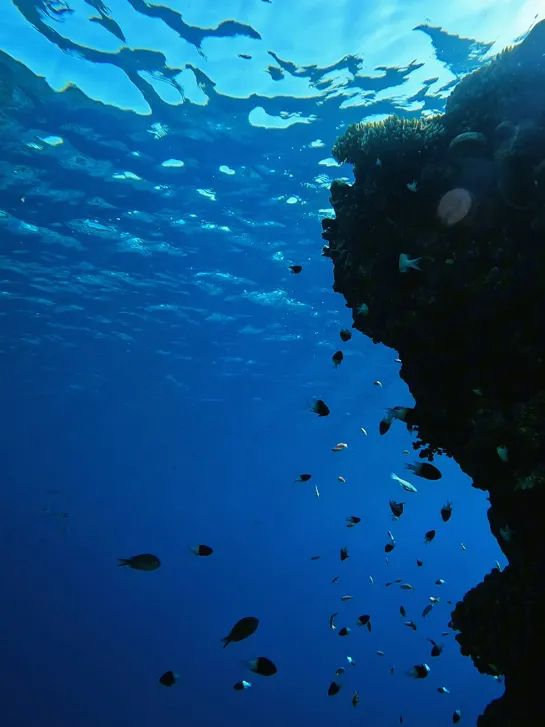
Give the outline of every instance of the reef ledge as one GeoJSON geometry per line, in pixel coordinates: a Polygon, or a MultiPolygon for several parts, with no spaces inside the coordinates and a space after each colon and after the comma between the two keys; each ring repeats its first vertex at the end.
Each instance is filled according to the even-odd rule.
{"type": "Polygon", "coordinates": [[[444,114],[423,120],[391,118],[374,124],[354,124],[334,143],[334,158],[354,164],[354,184],[333,181],[330,200],[336,217],[323,219],[324,253],[334,264],[334,290],[343,295],[353,315],[353,326],[365,335],[398,351],[402,364],[400,372],[416,402],[413,414],[417,438],[413,445],[421,457],[431,461],[437,453],[450,455],[473,480],[473,486],[489,493],[488,523],[510,564],[501,572],[495,568],[455,606],[451,619],[462,654],[470,656],[479,672],[505,676],[505,694],[490,704],[478,721],[479,727],[522,727],[545,724],[545,624],[545,20],[536,25],[521,44],[505,51],[460,82],[449,97],[444,114]]]}

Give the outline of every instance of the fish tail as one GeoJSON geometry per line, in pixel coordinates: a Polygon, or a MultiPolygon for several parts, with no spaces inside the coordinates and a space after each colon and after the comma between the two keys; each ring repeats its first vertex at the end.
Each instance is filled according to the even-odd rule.
{"type": "Polygon", "coordinates": [[[131,559],[118,558],[119,561],[118,566],[129,566],[131,561],[129,560],[131,559]]]}
{"type": "Polygon", "coordinates": [[[223,644],[223,648],[226,648],[229,644],[231,641],[229,637],[225,637],[220,640],[224,645],[223,644]]]}

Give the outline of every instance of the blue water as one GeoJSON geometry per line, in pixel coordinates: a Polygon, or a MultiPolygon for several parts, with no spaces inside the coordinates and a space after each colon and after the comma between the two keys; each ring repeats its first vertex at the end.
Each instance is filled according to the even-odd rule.
{"type": "Polygon", "coordinates": [[[397,354],[360,336],[342,344],[338,330],[352,325],[351,312],[332,290],[333,270],[321,253],[320,218],[330,214],[328,187],[334,177],[352,178],[351,168],[335,166],[329,151],[336,136],[353,120],[440,112],[454,83],[506,45],[521,39],[538,16],[540,2],[456,3],[456,11],[424,2],[398,3],[243,1],[145,3],[141,0],[47,2],[43,0],[2,0],[0,75],[1,457],[2,646],[1,727],[179,726],[340,724],[395,725],[449,724],[456,708],[470,726],[492,698],[502,695],[502,682],[478,674],[450,634],[444,636],[454,604],[503,558],[486,525],[487,500],[449,458],[436,459],[444,479],[430,483],[404,470],[413,457],[410,435],[398,421],[384,438],[377,429],[386,407],[411,404],[411,396],[398,375],[397,354]],[[220,641],[240,617],[259,617],[257,634],[224,650],[220,641]],[[153,573],[117,567],[118,559],[148,552],[158,555],[163,565],[153,573]],[[245,663],[259,655],[273,659],[279,672],[270,679],[251,673],[245,663]],[[424,661],[432,666],[428,679],[416,682],[405,672],[424,661]],[[319,419],[309,410],[315,397],[326,400],[332,415],[319,419]],[[339,695],[326,695],[339,665],[346,669],[339,695]],[[406,501],[404,517],[393,523],[387,500],[406,501]],[[392,471],[414,483],[417,494],[405,493],[390,477],[392,471]],[[329,629],[329,617],[337,610],[337,625],[353,628],[346,639],[329,629]],[[181,675],[170,690],[157,681],[168,669],[181,675]],[[189,548],[200,543],[214,547],[210,558],[196,557],[189,548]],[[446,645],[441,657],[431,659],[429,637],[446,645]],[[372,633],[355,625],[358,615],[371,614],[372,633]],[[439,509],[451,499],[453,519],[443,524],[439,509]],[[430,595],[441,599],[428,617],[420,617],[430,595]],[[415,587],[414,593],[384,584],[399,578],[415,587]],[[385,562],[388,529],[397,546],[385,562]],[[337,370],[330,358],[340,348],[346,356],[337,370]],[[401,604],[419,629],[403,626],[401,604]],[[238,693],[232,686],[245,678],[253,687],[238,693]],[[346,516],[362,517],[357,527],[346,529],[346,516]],[[438,536],[427,546],[423,535],[433,527],[438,536]],[[351,557],[341,564],[338,551],[346,544],[351,557]],[[313,475],[309,483],[293,482],[305,471],[313,475]],[[291,264],[304,265],[300,276],[289,273],[291,264]],[[350,702],[355,688],[361,697],[356,710],[350,702]],[[330,451],[339,441],[349,444],[343,452],[330,451]]]}

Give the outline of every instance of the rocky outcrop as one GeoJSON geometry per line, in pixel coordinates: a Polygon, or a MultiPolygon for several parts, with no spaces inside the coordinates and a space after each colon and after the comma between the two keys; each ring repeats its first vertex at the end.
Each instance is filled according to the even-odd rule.
{"type": "Polygon", "coordinates": [[[457,604],[451,619],[463,654],[469,655],[480,672],[505,675],[505,696],[489,705],[478,724],[505,727],[545,724],[545,709],[541,695],[545,668],[545,322],[545,24],[538,23],[522,44],[506,51],[459,83],[448,100],[445,114],[415,122],[392,117],[381,123],[352,125],[334,145],[334,157],[354,164],[355,183],[333,182],[330,199],[336,217],[323,220],[324,253],[334,263],[334,289],[343,295],[353,312],[354,326],[367,336],[397,350],[402,361],[401,374],[415,399],[414,420],[417,437],[413,445],[423,459],[433,460],[435,454],[448,454],[472,479],[475,487],[489,492],[489,524],[510,564],[502,572],[495,570],[457,604]]]}

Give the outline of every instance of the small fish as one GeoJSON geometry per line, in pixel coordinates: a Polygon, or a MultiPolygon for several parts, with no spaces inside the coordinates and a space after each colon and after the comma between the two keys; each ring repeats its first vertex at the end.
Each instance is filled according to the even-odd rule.
{"type": "Polygon", "coordinates": [[[432,657],[436,657],[440,656],[445,646],[441,644],[437,644],[433,639],[428,638],[427,640],[432,644],[431,655],[432,657]]]}
{"type": "Polygon", "coordinates": [[[235,683],[233,688],[238,691],[241,691],[249,688],[253,685],[251,683],[245,680],[242,680],[235,683]]]}
{"type": "Polygon", "coordinates": [[[507,462],[509,458],[508,455],[508,450],[506,446],[499,446],[498,445],[497,450],[498,455],[503,462],[507,462]]]}
{"type": "Polygon", "coordinates": [[[373,383],[373,385],[379,387],[379,388],[383,388],[383,387],[382,383],[379,380],[375,380],[373,383]]]}
{"type": "Polygon", "coordinates": [[[295,482],[306,482],[310,480],[312,476],[311,474],[306,473],[300,475],[296,478],[295,482]]]}
{"type": "Polygon", "coordinates": [[[423,562],[420,560],[418,558],[416,562],[418,567],[422,567],[423,566],[423,562]]]}
{"type": "Polygon", "coordinates": [[[369,580],[371,584],[374,584],[374,578],[371,576],[369,576],[369,580]]]}
{"type": "Polygon", "coordinates": [[[435,537],[437,531],[433,530],[429,530],[431,531],[427,531],[425,535],[424,542],[427,544],[431,543],[435,537]]]}
{"type": "Polygon", "coordinates": [[[466,551],[466,545],[463,543],[461,543],[461,549],[464,551],[466,551]]]}
{"type": "Polygon", "coordinates": [[[412,621],[407,621],[403,623],[405,624],[404,625],[411,628],[415,631],[417,630],[417,628],[416,624],[412,621]]]}
{"type": "Polygon", "coordinates": [[[407,183],[407,185],[406,185],[409,191],[413,192],[411,193],[416,193],[418,189],[418,182],[414,180],[411,182],[407,183]]]}
{"type": "Polygon", "coordinates": [[[433,605],[429,604],[423,609],[422,616],[422,617],[426,617],[432,610],[433,609],[433,605]]]}
{"type": "Polygon", "coordinates": [[[321,556],[319,555],[315,556],[311,556],[310,560],[315,561],[321,558],[321,556]]]}
{"type": "Polygon", "coordinates": [[[390,675],[394,675],[395,673],[395,668],[393,665],[391,668],[390,666],[389,673],[390,675]]]}
{"type": "Polygon", "coordinates": [[[502,572],[502,568],[498,560],[496,560],[495,563],[495,568],[500,572],[502,572]]]}
{"type": "Polygon", "coordinates": [[[356,624],[359,626],[366,626],[370,621],[370,616],[365,614],[366,615],[360,615],[357,620],[356,624]]]}
{"type": "Polygon", "coordinates": [[[442,694],[449,694],[450,692],[446,687],[442,686],[437,688],[437,691],[442,694]]]}
{"type": "Polygon", "coordinates": [[[418,679],[422,679],[427,677],[430,671],[430,667],[424,663],[425,664],[415,665],[409,670],[408,675],[418,679]]]}
{"type": "Polygon", "coordinates": [[[147,553],[145,554],[140,554],[127,559],[123,558],[119,558],[118,566],[127,566],[133,569],[143,571],[154,571],[160,567],[161,563],[158,557],[152,554],[147,553]]]}
{"type": "Polygon", "coordinates": [[[315,486],[315,495],[318,499],[320,497],[320,493],[318,487],[319,486],[315,486]]]}
{"type": "Polygon", "coordinates": [[[406,608],[405,610],[404,606],[400,606],[400,613],[403,618],[407,617],[406,616],[406,608]]]}
{"type": "Polygon", "coordinates": [[[348,523],[347,527],[352,527],[357,524],[361,522],[361,518],[357,516],[350,516],[346,518],[347,523],[348,523]]]}
{"type": "Polygon", "coordinates": [[[367,430],[362,427],[363,428],[360,428],[361,433],[366,436],[368,436],[367,430]]]}
{"type": "Polygon", "coordinates": [[[376,653],[376,655],[380,656],[384,656],[384,652],[380,650],[377,650],[376,653]]]}
{"type": "Polygon", "coordinates": [[[394,472],[390,474],[391,479],[398,482],[405,491],[415,493],[417,492],[417,489],[409,482],[398,477],[394,472]]]}
{"type": "Polygon", "coordinates": [[[342,627],[339,631],[339,636],[343,636],[342,637],[349,635],[349,634],[351,630],[349,627],[342,627]]]}
{"type": "Polygon", "coordinates": [[[337,445],[335,445],[335,447],[330,450],[334,452],[341,451],[348,448],[348,444],[343,442],[337,443],[337,445]]]}
{"type": "Polygon", "coordinates": [[[393,551],[395,547],[395,544],[392,542],[388,543],[384,546],[384,551],[387,553],[389,553],[393,551]]]}
{"type": "Polygon", "coordinates": [[[356,314],[358,315],[367,316],[369,313],[369,308],[367,304],[363,303],[357,307],[356,310],[356,314]]]}
{"type": "Polygon", "coordinates": [[[340,549],[340,560],[343,561],[349,558],[348,550],[346,546],[344,546],[344,547],[340,549]]]}
{"type": "Polygon", "coordinates": [[[336,671],[336,675],[337,677],[342,676],[345,672],[345,668],[343,667],[338,667],[336,671]]]}
{"type": "Polygon", "coordinates": [[[432,596],[430,596],[429,599],[432,604],[438,604],[440,601],[440,599],[432,596]]]}
{"type": "Polygon", "coordinates": [[[406,469],[411,471],[417,476],[430,480],[438,480],[442,478],[440,470],[433,465],[429,463],[421,462],[416,463],[412,464],[405,464],[406,469]]]}
{"type": "Polygon", "coordinates": [[[319,418],[320,417],[324,417],[330,415],[330,410],[323,400],[317,399],[313,404],[311,409],[313,413],[317,414],[319,418]]]}
{"type": "Polygon", "coordinates": [[[400,725],[403,724],[403,717],[401,714],[399,718],[399,723],[400,725]]]}
{"type": "Polygon", "coordinates": [[[223,648],[225,648],[232,642],[239,642],[254,634],[259,625],[259,620],[255,617],[243,617],[233,626],[228,635],[220,640],[224,644],[223,648]]]}
{"type": "Polygon", "coordinates": [[[393,582],[397,584],[402,583],[403,579],[397,579],[393,582]]]}
{"type": "Polygon", "coordinates": [[[341,601],[345,602],[349,601],[353,599],[353,596],[349,595],[344,595],[341,597],[341,601]]]}
{"type": "Polygon", "coordinates": [[[434,584],[439,586],[444,584],[445,583],[444,579],[437,579],[434,584]]]}
{"type": "Polygon", "coordinates": [[[340,332],[340,336],[343,342],[347,342],[348,341],[352,338],[352,334],[350,330],[348,329],[342,329],[340,332]]]}
{"type": "Polygon", "coordinates": [[[452,722],[455,724],[459,723],[461,719],[461,711],[459,710],[455,710],[452,717],[452,722]]]}
{"type": "Polygon", "coordinates": [[[190,549],[195,555],[206,557],[211,555],[213,553],[213,549],[209,546],[201,544],[195,546],[191,546],[190,549]]]}
{"type": "Polygon", "coordinates": [[[247,60],[252,59],[252,56],[245,54],[241,54],[243,53],[239,54],[238,53],[238,57],[242,58],[247,60]]]}
{"type": "Polygon", "coordinates": [[[399,257],[399,271],[402,273],[407,273],[410,269],[415,270],[421,270],[420,265],[422,258],[416,258],[410,259],[407,254],[402,253],[399,257]]]}
{"type": "Polygon", "coordinates": [[[328,689],[328,696],[333,696],[337,694],[338,694],[342,687],[343,686],[339,683],[334,681],[332,681],[328,689]]]}
{"type": "Polygon", "coordinates": [[[395,542],[395,539],[393,535],[390,530],[388,530],[387,534],[391,541],[394,542],[395,542]]]}
{"type": "Polygon", "coordinates": [[[441,509],[441,516],[443,521],[446,522],[449,520],[452,514],[452,503],[448,501],[447,502],[441,509]]]}
{"type": "Polygon", "coordinates": [[[399,503],[393,500],[389,500],[389,505],[395,520],[397,520],[403,514],[404,508],[405,503],[401,502],[399,503]]]}
{"type": "Polygon", "coordinates": [[[329,626],[331,630],[336,630],[336,625],[335,627],[334,621],[339,612],[334,612],[330,617],[329,622],[329,626]]]}
{"type": "Polygon", "coordinates": [[[336,369],[340,365],[343,360],[344,356],[342,351],[339,350],[333,354],[332,359],[333,363],[336,369]]]}
{"type": "Polygon", "coordinates": [[[255,673],[264,676],[271,676],[277,673],[277,667],[271,660],[266,657],[261,656],[247,663],[249,669],[255,673]]]}
{"type": "Polygon", "coordinates": [[[159,681],[163,686],[170,687],[174,685],[177,680],[180,676],[180,675],[170,670],[163,674],[159,677],[159,681]]]}
{"type": "Polygon", "coordinates": [[[354,690],[354,694],[352,700],[352,705],[354,708],[357,707],[360,698],[358,692],[354,690]]]}
{"type": "Polygon", "coordinates": [[[410,584],[408,583],[403,583],[400,587],[402,590],[413,591],[416,589],[410,584]]]}
{"type": "Polygon", "coordinates": [[[345,478],[341,476],[338,476],[337,478],[339,482],[344,483],[346,482],[345,478]]]}
{"type": "Polygon", "coordinates": [[[332,583],[336,583],[339,579],[340,576],[337,576],[332,579],[332,583]]]}
{"type": "Polygon", "coordinates": [[[301,273],[302,269],[303,269],[301,265],[291,265],[290,267],[289,265],[289,269],[293,274],[297,274],[301,273]]]}
{"type": "Polygon", "coordinates": [[[356,667],[356,663],[353,659],[352,657],[348,656],[346,658],[348,662],[351,666],[356,667]]]}

